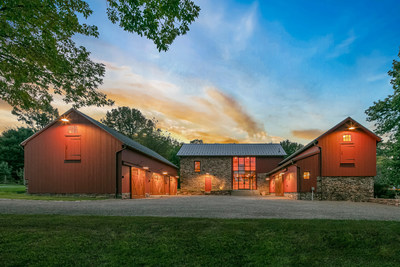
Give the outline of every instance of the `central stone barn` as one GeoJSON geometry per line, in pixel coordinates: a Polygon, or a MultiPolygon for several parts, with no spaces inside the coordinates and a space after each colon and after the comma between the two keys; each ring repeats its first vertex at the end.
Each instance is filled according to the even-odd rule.
{"type": "Polygon", "coordinates": [[[286,154],[280,144],[184,144],[178,153],[180,160],[180,168],[181,192],[193,194],[229,194],[233,191],[238,191],[245,190],[255,194],[264,194],[269,192],[269,184],[265,178],[267,173],[274,169],[283,159],[286,154]]]}

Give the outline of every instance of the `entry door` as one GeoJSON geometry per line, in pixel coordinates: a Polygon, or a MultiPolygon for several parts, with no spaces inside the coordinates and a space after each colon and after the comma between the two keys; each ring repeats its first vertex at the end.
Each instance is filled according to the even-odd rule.
{"type": "Polygon", "coordinates": [[[131,177],[131,198],[141,198],[145,197],[145,172],[136,168],[133,168],[132,166],[131,177]]]}
{"type": "Polygon", "coordinates": [[[211,178],[210,176],[206,176],[205,179],[205,192],[211,192],[212,187],[211,178]]]}
{"type": "Polygon", "coordinates": [[[177,178],[173,177],[170,177],[170,195],[176,195],[177,193],[177,178]]]}
{"type": "Polygon", "coordinates": [[[282,196],[284,195],[283,186],[283,175],[278,175],[275,179],[275,195],[282,196]]]}

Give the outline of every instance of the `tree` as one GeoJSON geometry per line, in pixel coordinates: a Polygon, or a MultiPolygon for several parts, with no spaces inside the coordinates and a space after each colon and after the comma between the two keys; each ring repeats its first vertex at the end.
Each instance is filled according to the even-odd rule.
{"type": "MultiPolygon", "coordinates": [[[[379,100],[366,110],[367,120],[375,123],[377,133],[388,137],[388,140],[383,147],[383,156],[381,164],[382,166],[381,172],[384,180],[388,181],[391,185],[400,186],[400,61],[393,60],[392,69],[388,71],[388,75],[392,77],[390,82],[392,85],[394,92],[383,100],[379,100]]],[[[400,51],[398,55],[400,58],[400,51]]]]}
{"type": "Polygon", "coordinates": [[[25,128],[21,128],[23,127],[15,129],[10,129],[3,132],[0,136],[0,162],[7,162],[8,166],[12,168],[12,172],[11,175],[15,180],[19,180],[20,178],[17,172],[24,167],[24,153],[23,149],[20,145],[20,143],[35,133],[32,129],[25,128]]]}
{"type": "Polygon", "coordinates": [[[195,140],[191,140],[190,143],[191,144],[203,144],[203,140],[199,139],[193,139],[195,140]]]}
{"type": "Polygon", "coordinates": [[[289,140],[283,140],[285,141],[281,141],[280,144],[286,153],[287,155],[286,154],[285,158],[288,157],[295,152],[300,149],[304,147],[305,146],[299,143],[293,142],[292,142],[289,140]]]}
{"type": "MultiPolygon", "coordinates": [[[[0,2],[0,98],[12,106],[18,114],[22,111],[29,113],[36,112],[52,112],[51,104],[55,95],[60,95],[65,103],[72,103],[74,107],[93,105],[101,106],[114,104],[105,95],[97,90],[102,83],[105,72],[104,65],[90,60],[90,52],[83,46],[77,46],[72,37],[77,34],[95,37],[99,35],[97,26],[80,23],[78,15],[86,19],[93,13],[84,0],[4,0],[0,2]]],[[[184,34],[188,31],[188,25],[192,23],[198,15],[200,8],[191,1],[187,0],[107,0],[108,5],[107,12],[108,18],[128,32],[134,32],[153,40],[159,50],[165,51],[177,36],[184,34]]]]}
{"type": "Polygon", "coordinates": [[[179,159],[176,155],[180,148],[181,143],[175,139],[168,133],[157,128],[157,121],[154,119],[148,119],[137,109],[126,107],[119,107],[107,112],[105,118],[101,119],[101,122],[109,127],[114,129],[143,145],[153,150],[170,161],[175,164],[179,164],[179,159]]]}
{"type": "Polygon", "coordinates": [[[8,165],[8,163],[3,161],[1,162],[0,163],[0,181],[4,182],[2,183],[6,183],[10,182],[11,178],[12,167],[8,165]]]}
{"type": "Polygon", "coordinates": [[[44,111],[27,111],[16,108],[12,109],[12,114],[17,116],[19,121],[21,121],[25,123],[29,128],[35,131],[38,131],[42,129],[51,122],[58,118],[59,116],[58,109],[54,108],[50,106],[49,110],[42,112],[44,111]]]}

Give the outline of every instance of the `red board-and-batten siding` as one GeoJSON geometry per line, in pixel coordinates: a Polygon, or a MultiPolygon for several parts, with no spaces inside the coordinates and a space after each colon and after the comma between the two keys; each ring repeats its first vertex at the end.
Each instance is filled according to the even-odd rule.
{"type": "Polygon", "coordinates": [[[163,171],[167,171],[169,175],[177,175],[176,169],[138,152],[127,149],[123,150],[123,143],[76,112],[73,111],[67,114],[70,123],[56,122],[26,142],[24,146],[25,160],[25,176],[28,181],[28,193],[52,193],[115,194],[118,188],[118,193],[121,193],[122,182],[126,183],[128,179],[122,179],[122,175],[125,175],[126,170],[121,168],[123,163],[134,163],[135,166],[142,167],[149,167],[149,171],[162,173],[163,171]],[[80,150],[81,158],[80,162],[66,161],[65,156],[66,151],[65,147],[68,136],[80,136],[80,150]],[[68,126],[77,126],[77,133],[71,134],[68,133],[68,126]]]}
{"type": "Polygon", "coordinates": [[[274,178],[281,173],[284,175],[284,180],[289,175],[295,175],[299,180],[297,191],[283,191],[286,192],[310,192],[312,187],[316,188],[318,176],[326,177],[331,176],[341,177],[352,176],[376,176],[376,143],[381,139],[360,127],[355,130],[348,130],[348,125],[344,124],[331,131],[317,139],[315,145],[309,148],[290,160],[292,163],[270,175],[270,192],[275,193],[274,178]],[[341,166],[341,160],[342,146],[350,145],[354,146],[354,166],[341,166]],[[351,142],[343,142],[343,135],[351,135],[351,142]],[[310,172],[310,179],[304,179],[303,175],[306,171],[310,172]]]}
{"type": "Polygon", "coordinates": [[[118,140],[86,119],[73,112],[69,114],[69,120],[74,124],[66,124],[62,122],[57,122],[27,142],[24,147],[25,159],[25,176],[29,183],[28,190],[29,193],[73,193],[106,194],[115,194],[116,190],[116,153],[122,149],[122,143],[118,140]],[[71,135],[80,136],[81,140],[81,158],[80,162],[69,162],[65,161],[65,152],[66,136],[71,135]],[[73,134],[68,134],[68,125],[77,125],[77,133],[73,134]]]}

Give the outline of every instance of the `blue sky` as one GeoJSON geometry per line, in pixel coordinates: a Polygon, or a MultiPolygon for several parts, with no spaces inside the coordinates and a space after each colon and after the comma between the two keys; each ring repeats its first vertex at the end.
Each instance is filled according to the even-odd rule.
{"type": "MultiPolygon", "coordinates": [[[[88,1],[94,12],[86,23],[98,25],[101,36],[97,39],[81,36],[75,36],[77,44],[86,46],[92,53],[92,59],[105,63],[107,70],[103,85],[100,89],[116,100],[116,105],[126,105],[140,109],[148,116],[157,118],[160,126],[183,141],[199,138],[209,142],[276,142],[287,138],[296,142],[306,143],[348,116],[373,129],[372,125],[366,122],[365,110],[375,101],[382,99],[392,92],[387,73],[400,48],[400,1],[321,1],[224,1],[200,0],[194,2],[201,7],[200,17],[190,26],[190,30],[186,35],[178,37],[167,52],[159,53],[152,41],[126,32],[108,21],[105,13],[106,1],[88,1]]],[[[81,111],[98,118],[102,117],[109,108],[85,108],[81,111]]],[[[57,102],[60,112],[67,110],[68,105],[57,102]]]]}

